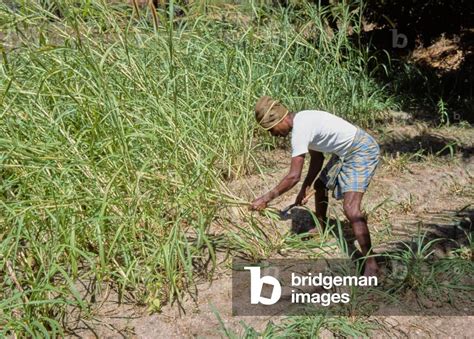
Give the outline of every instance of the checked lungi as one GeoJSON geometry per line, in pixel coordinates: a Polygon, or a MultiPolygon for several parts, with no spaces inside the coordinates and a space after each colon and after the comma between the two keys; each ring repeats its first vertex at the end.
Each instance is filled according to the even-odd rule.
{"type": "Polygon", "coordinates": [[[353,191],[356,192],[365,192],[369,185],[371,179],[379,162],[380,153],[380,149],[375,139],[362,129],[358,128],[350,149],[343,158],[333,154],[327,164],[323,169],[319,177],[321,181],[325,184],[326,188],[333,191],[333,197],[337,200],[342,199],[345,192],[353,191]]]}

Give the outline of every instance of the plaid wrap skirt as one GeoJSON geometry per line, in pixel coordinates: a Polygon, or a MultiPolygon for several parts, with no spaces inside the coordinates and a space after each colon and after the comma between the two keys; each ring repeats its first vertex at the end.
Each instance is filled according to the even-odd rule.
{"type": "Polygon", "coordinates": [[[353,191],[358,192],[365,192],[369,185],[371,179],[379,162],[380,149],[375,139],[362,129],[358,128],[350,149],[342,159],[334,153],[321,172],[319,178],[325,185],[327,189],[333,191],[333,197],[337,200],[342,199],[345,192],[353,191]]]}

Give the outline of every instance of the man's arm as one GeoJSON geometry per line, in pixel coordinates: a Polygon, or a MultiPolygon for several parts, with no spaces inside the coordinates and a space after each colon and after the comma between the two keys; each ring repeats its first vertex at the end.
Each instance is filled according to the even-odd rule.
{"type": "Polygon", "coordinates": [[[304,159],[305,155],[303,154],[292,158],[289,172],[280,182],[277,186],[262,196],[252,202],[251,209],[257,210],[261,210],[265,208],[269,202],[282,194],[286,192],[296,185],[299,181],[301,177],[302,170],[304,163],[304,159]]]}
{"type": "Polygon", "coordinates": [[[300,205],[303,201],[307,194],[307,190],[313,183],[321,169],[324,161],[324,156],[321,152],[309,150],[311,156],[309,169],[300,191],[296,198],[295,203],[296,205],[300,205]]]}

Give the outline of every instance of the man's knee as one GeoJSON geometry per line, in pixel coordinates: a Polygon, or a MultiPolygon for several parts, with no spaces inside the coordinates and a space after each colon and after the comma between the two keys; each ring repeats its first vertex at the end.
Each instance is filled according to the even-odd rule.
{"type": "Polygon", "coordinates": [[[350,223],[351,222],[352,223],[365,220],[363,214],[358,207],[346,204],[344,204],[343,207],[345,216],[346,216],[350,223]]]}

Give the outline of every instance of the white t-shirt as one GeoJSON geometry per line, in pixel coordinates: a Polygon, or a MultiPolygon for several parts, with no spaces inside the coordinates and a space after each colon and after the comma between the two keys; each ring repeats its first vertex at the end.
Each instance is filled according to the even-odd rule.
{"type": "Polygon", "coordinates": [[[357,127],[337,116],[324,111],[312,110],[304,110],[296,114],[293,121],[293,126],[291,139],[292,149],[292,157],[306,153],[311,150],[328,153],[334,153],[341,157],[345,156],[351,145],[357,131],[357,127]]]}

